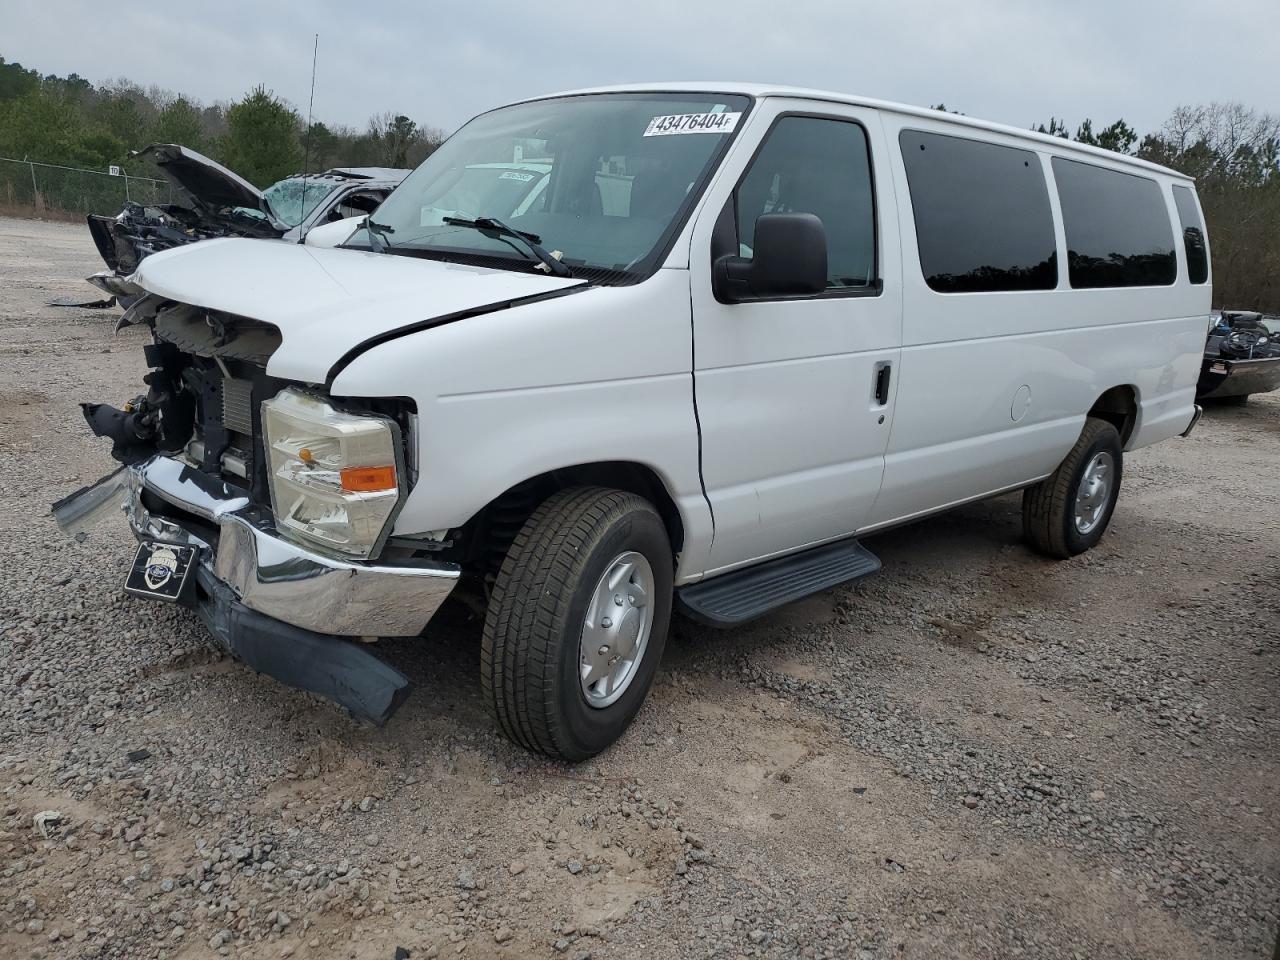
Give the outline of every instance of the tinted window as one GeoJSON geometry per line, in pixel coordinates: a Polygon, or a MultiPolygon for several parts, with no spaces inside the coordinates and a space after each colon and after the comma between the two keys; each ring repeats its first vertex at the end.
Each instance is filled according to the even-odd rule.
{"type": "Polygon", "coordinates": [[[862,126],[852,122],[803,117],[784,117],[774,126],[736,191],[736,208],[741,256],[751,257],[756,217],[769,213],[803,212],[817,215],[824,224],[828,248],[828,288],[865,288],[876,278],[874,204],[867,142],[862,126]]]}
{"type": "Polygon", "coordinates": [[[899,135],[910,190],[920,262],[927,284],[934,290],[946,293],[1053,289],[1057,283],[1056,246],[1051,209],[1041,164],[1036,153],[978,141],[907,130],[899,135]]]}
{"type": "Polygon", "coordinates": [[[1176,280],[1176,263],[1171,226],[1164,197],[1158,184],[1151,179],[1062,158],[1054,158],[1052,164],[1062,209],[1068,252],[1069,282],[1074,288],[1168,285],[1176,280]]]}
{"type": "Polygon", "coordinates": [[[1209,264],[1203,226],[1192,191],[1187,187],[1174,185],[1173,193],[1182,231],[1190,283],[1201,284],[1207,282],[1209,264]]]}

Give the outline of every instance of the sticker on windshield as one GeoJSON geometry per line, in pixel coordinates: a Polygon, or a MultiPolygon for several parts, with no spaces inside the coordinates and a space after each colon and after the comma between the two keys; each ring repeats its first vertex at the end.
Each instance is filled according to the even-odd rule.
{"type": "Polygon", "coordinates": [[[528,182],[534,179],[535,174],[515,171],[508,171],[503,173],[499,177],[500,180],[513,180],[523,182],[528,182]]]}
{"type": "Polygon", "coordinates": [[[726,112],[722,113],[701,113],[661,116],[651,119],[643,135],[644,137],[670,135],[704,133],[721,134],[733,131],[742,113],[738,112],[726,112]]]}

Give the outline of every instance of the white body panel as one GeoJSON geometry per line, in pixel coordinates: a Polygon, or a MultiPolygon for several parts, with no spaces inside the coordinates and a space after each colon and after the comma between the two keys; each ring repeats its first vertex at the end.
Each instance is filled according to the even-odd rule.
{"type": "MultiPolygon", "coordinates": [[[[1051,474],[1078,436],[1089,408],[1109,387],[1132,386],[1139,403],[1138,419],[1128,444],[1130,449],[1175,436],[1190,422],[1203,347],[1210,288],[1189,286],[1181,243],[1174,243],[1180,267],[1176,284],[1160,287],[1074,290],[1069,287],[1064,235],[1049,157],[1065,153],[1054,144],[1029,144],[1024,137],[991,132],[983,140],[1039,152],[1054,214],[1060,265],[1056,290],[990,293],[938,293],[926,284],[916,255],[917,241],[904,165],[896,148],[892,151],[894,186],[901,199],[902,246],[908,267],[903,276],[903,346],[892,435],[886,455],[884,485],[868,526],[888,525],[951,504],[1022,485],[1051,474]],[[1016,397],[1023,416],[1012,419],[1016,397]]],[[[884,111],[886,141],[895,146],[903,128],[956,135],[953,122],[884,111]]],[[[1164,186],[1170,217],[1177,223],[1171,195],[1164,186]]]]}
{"type": "Polygon", "coordinates": [[[159,252],[145,259],[130,280],[150,292],[175,300],[271,323],[280,329],[284,343],[271,357],[267,371],[273,376],[308,383],[324,383],[332,366],[353,348],[372,337],[435,318],[578,285],[580,281],[350,250],[320,249],[268,240],[220,238],[159,252]]]}
{"type": "MultiPolygon", "coordinates": [[[[708,575],[772,555],[855,532],[864,525],[880,490],[893,407],[875,402],[874,383],[878,365],[897,362],[901,340],[901,294],[898,232],[891,185],[879,202],[891,215],[879,217],[880,275],[887,281],[880,295],[723,305],[713,297],[709,251],[714,221],[750,162],[754,148],[780,114],[814,111],[812,103],[777,97],[753,112],[735,151],[727,158],[707,194],[690,238],[689,268],[695,324],[697,402],[703,442],[703,481],[717,524],[708,575]]],[[[834,104],[819,109],[822,116],[860,122],[868,136],[876,181],[891,183],[878,117],[873,111],[834,104]]]]}
{"type": "Polygon", "coordinates": [[[757,100],[659,270],[634,286],[587,287],[585,281],[321,247],[349,226],[319,227],[305,247],[246,240],[215,240],[154,255],[144,261],[133,281],[161,296],[270,322],[281,329],[284,343],[268,363],[271,376],[322,385],[337,362],[370,339],[424,326],[355,354],[329,387],[335,397],[411,397],[417,405],[417,481],[395,523],[396,535],[456,529],[511,486],[554,469],[618,460],[641,464],[657,474],[680,513],[685,536],[676,576],[681,583],[1033,482],[1051,473],[1072,446],[1091,407],[1111,387],[1131,387],[1138,403],[1129,449],[1174,436],[1190,425],[1211,287],[1189,285],[1182,243],[1177,242],[1178,280],[1168,287],[1072,291],[1067,282],[1065,241],[1049,158],[1062,155],[1147,176],[1159,183],[1179,238],[1171,184],[1191,182],[1163,168],[1052,138],[928,111],[831,94],[726,84],[679,84],[652,89],[740,90],[757,100]],[[711,292],[710,239],[716,218],[775,116],[785,110],[856,119],[867,131],[875,183],[880,294],[780,303],[719,304],[711,292]],[[1014,145],[1040,154],[1054,212],[1060,282],[1056,290],[1010,293],[938,294],[923,281],[898,134],[904,126],[1014,145]],[[874,373],[879,363],[893,364],[888,402],[874,400],[874,373]],[[426,326],[433,318],[472,313],[459,320],[426,326]]]}
{"type": "Polygon", "coordinates": [[[306,246],[321,248],[331,248],[336,247],[350,239],[354,233],[358,230],[368,217],[362,215],[348,218],[317,226],[308,231],[303,241],[306,246]]]}
{"type": "Polygon", "coordinates": [[[700,575],[711,540],[711,521],[698,476],[698,433],[692,401],[692,337],[687,273],[663,269],[640,285],[597,289],[472,318],[384,344],[359,356],[334,380],[333,393],[339,396],[410,396],[417,403],[419,479],[396,522],[397,535],[457,527],[511,486],[553,469],[605,461],[637,462],[656,472],[682,514],[686,544],[677,573],[682,579],[700,575]]]}

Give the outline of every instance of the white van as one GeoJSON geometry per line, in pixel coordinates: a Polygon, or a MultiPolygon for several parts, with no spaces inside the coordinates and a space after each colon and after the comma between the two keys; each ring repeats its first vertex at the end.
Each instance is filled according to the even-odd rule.
{"type": "Polygon", "coordinates": [[[123,321],[151,325],[149,392],[122,410],[87,404],[86,417],[128,466],[127,516],[141,543],[125,589],[194,606],[228,649],[257,668],[381,723],[408,693],[408,681],[354,639],[418,635],[457,586],[484,599],[482,686],[501,730],[528,749],[576,760],[615,741],[640,707],[659,663],[673,606],[704,622],[729,626],[880,567],[858,537],[971,501],[1022,488],[1026,534],[1035,549],[1063,559],[1094,546],[1106,530],[1120,487],[1124,452],[1189,432],[1210,304],[1209,253],[1193,182],[1174,171],[1076,143],[938,112],[829,93],[732,83],[614,88],[550,96],[495,109],[469,122],[402,183],[375,215],[334,249],[224,238],[149,256],[131,280],[145,294],[123,321]],[[456,184],[480,169],[512,174],[475,209],[458,209],[456,184]]]}

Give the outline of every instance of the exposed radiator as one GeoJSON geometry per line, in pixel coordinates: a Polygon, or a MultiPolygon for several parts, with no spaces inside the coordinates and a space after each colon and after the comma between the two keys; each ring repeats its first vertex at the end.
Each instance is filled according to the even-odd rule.
{"type": "Polygon", "coordinates": [[[232,378],[225,378],[222,382],[222,422],[227,429],[245,435],[253,435],[252,381],[232,378]]]}

